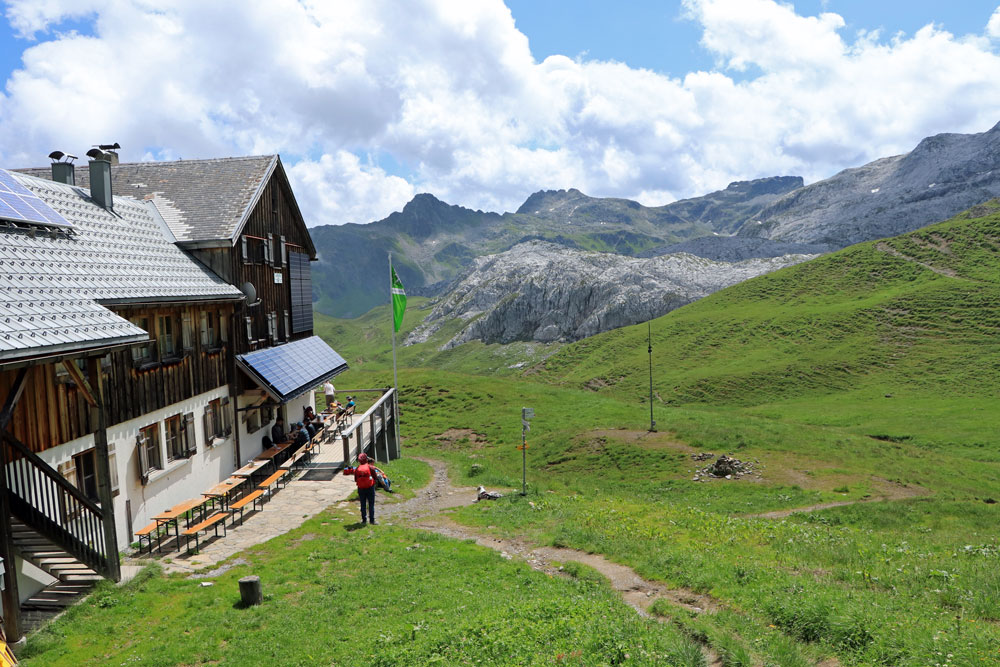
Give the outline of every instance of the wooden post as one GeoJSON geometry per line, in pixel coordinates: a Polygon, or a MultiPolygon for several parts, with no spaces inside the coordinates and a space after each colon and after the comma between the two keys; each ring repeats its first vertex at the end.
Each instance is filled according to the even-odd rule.
{"type": "Polygon", "coordinates": [[[387,431],[387,426],[385,418],[385,398],[384,396],[380,399],[379,408],[379,415],[381,430],[381,440],[385,454],[384,463],[389,461],[388,441],[386,435],[387,431]]]}
{"type": "Polygon", "coordinates": [[[90,357],[88,361],[89,382],[97,405],[91,407],[91,418],[96,427],[94,435],[98,499],[101,505],[105,547],[106,571],[102,574],[116,582],[120,581],[121,577],[114,505],[114,501],[112,493],[107,440],[107,420],[104,402],[103,377],[100,357],[90,357]]]}
{"type": "MultiPolygon", "coordinates": [[[[12,643],[21,639],[20,602],[14,551],[13,546],[8,485],[6,477],[7,459],[6,453],[8,449],[5,443],[0,442],[0,558],[3,558],[5,571],[2,598],[4,631],[8,641],[12,643]]],[[[12,416],[26,383],[27,368],[21,368],[0,412],[0,440],[12,416]]]]}
{"type": "Polygon", "coordinates": [[[343,460],[345,466],[349,466],[351,462],[350,449],[349,443],[348,436],[342,434],[343,452],[343,460]]]}
{"type": "Polygon", "coordinates": [[[241,601],[244,607],[248,607],[258,605],[262,603],[262,585],[258,576],[254,575],[238,579],[241,601]]]}

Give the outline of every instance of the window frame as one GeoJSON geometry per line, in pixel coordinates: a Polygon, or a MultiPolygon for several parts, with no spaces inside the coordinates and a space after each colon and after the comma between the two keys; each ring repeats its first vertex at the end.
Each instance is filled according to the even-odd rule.
{"type": "Polygon", "coordinates": [[[161,447],[159,421],[139,429],[136,440],[140,478],[145,485],[154,471],[160,471],[164,470],[161,447]]]}

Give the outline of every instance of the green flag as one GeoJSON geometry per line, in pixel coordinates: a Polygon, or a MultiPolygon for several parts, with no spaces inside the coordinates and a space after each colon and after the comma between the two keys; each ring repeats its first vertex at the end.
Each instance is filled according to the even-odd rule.
{"type": "Polygon", "coordinates": [[[401,326],[406,306],[406,295],[403,286],[394,269],[391,267],[391,294],[394,324],[394,329],[397,333],[401,326]]]}

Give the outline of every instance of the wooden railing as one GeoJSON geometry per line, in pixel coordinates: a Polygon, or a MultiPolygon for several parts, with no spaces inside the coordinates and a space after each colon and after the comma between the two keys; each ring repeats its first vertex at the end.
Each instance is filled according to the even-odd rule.
{"type": "Polygon", "coordinates": [[[110,577],[109,557],[117,559],[116,544],[108,550],[105,540],[102,509],[10,434],[4,432],[1,437],[4,471],[11,513],[32,528],[102,575],[110,577]]]}
{"type": "Polygon", "coordinates": [[[355,415],[351,425],[343,429],[341,433],[345,466],[350,464],[362,451],[368,451],[377,461],[388,461],[399,457],[399,450],[395,434],[396,420],[396,391],[392,388],[380,390],[357,390],[349,393],[359,393],[363,391],[379,391],[383,394],[370,408],[361,415],[355,415]]]}

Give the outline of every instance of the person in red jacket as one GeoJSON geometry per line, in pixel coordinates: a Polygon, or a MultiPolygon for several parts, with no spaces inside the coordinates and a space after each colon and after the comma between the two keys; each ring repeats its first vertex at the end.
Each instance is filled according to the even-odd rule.
{"type": "Polygon", "coordinates": [[[375,493],[376,483],[374,470],[366,454],[362,452],[358,457],[359,466],[355,467],[348,467],[344,469],[344,475],[354,475],[357,486],[361,510],[361,522],[363,526],[367,523],[376,524],[374,516],[375,493]],[[366,505],[368,509],[366,522],[366,505]]]}

